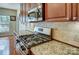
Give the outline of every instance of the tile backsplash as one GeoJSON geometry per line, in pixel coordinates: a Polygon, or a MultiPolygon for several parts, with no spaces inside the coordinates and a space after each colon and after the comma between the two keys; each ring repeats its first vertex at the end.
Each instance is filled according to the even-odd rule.
{"type": "Polygon", "coordinates": [[[35,25],[37,26],[44,27],[57,29],[65,30],[68,31],[66,30],[71,31],[78,31],[79,33],[79,22],[40,22],[35,25]]]}

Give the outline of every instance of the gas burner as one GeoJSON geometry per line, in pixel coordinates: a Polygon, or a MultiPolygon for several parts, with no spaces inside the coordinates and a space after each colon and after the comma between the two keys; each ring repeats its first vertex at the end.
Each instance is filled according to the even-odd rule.
{"type": "Polygon", "coordinates": [[[35,34],[28,35],[20,36],[19,38],[21,42],[28,48],[29,47],[31,47],[38,44],[43,43],[52,39],[49,38],[51,37],[43,34],[38,33],[37,35],[35,34]],[[27,45],[28,46],[26,46],[26,45],[27,45]]]}
{"type": "Polygon", "coordinates": [[[24,43],[28,45],[29,46],[33,46],[37,44],[45,42],[51,40],[50,37],[46,37],[46,39],[44,34],[44,37],[38,34],[39,35],[35,35],[29,36],[26,40],[25,38],[24,43]]]}
{"type": "MultiPolygon", "coordinates": [[[[17,41],[16,46],[17,44],[21,47],[19,47],[22,52],[23,50],[23,54],[25,50],[26,51],[28,49],[39,44],[41,44],[45,42],[47,42],[51,40],[50,35],[50,33],[51,29],[45,28],[36,27],[34,31],[36,31],[32,34],[28,35],[23,35],[19,36],[18,40],[15,41],[17,41]],[[47,32],[46,33],[46,31],[47,31],[47,32]]],[[[25,53],[26,53],[27,52],[25,52],[25,53]]]]}

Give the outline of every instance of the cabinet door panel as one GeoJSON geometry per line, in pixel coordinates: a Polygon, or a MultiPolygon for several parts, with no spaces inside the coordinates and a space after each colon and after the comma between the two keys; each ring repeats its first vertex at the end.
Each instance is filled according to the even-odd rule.
{"type": "Polygon", "coordinates": [[[65,16],[65,4],[48,4],[48,18],[61,17],[65,16]],[[62,11],[62,12],[61,13],[61,11],[62,11]]]}
{"type": "Polygon", "coordinates": [[[20,15],[22,16],[26,16],[26,4],[24,3],[25,4],[21,4],[20,7],[20,15]]]}
{"type": "Polygon", "coordinates": [[[72,5],[71,8],[71,13],[72,19],[70,20],[77,20],[77,4],[75,3],[70,4],[72,5]]]}
{"type": "Polygon", "coordinates": [[[77,5],[77,20],[79,20],[79,2],[77,5]]]}
{"type": "Polygon", "coordinates": [[[31,3],[31,8],[34,8],[38,6],[38,4],[36,3],[31,3]]]}
{"type": "Polygon", "coordinates": [[[71,15],[70,14],[71,10],[70,12],[70,7],[71,5],[70,4],[60,3],[47,3],[49,4],[45,4],[45,19],[47,19],[47,21],[55,21],[65,20],[69,20],[69,19],[71,15]],[[49,19],[50,20],[48,20],[48,19],[49,19]]]}

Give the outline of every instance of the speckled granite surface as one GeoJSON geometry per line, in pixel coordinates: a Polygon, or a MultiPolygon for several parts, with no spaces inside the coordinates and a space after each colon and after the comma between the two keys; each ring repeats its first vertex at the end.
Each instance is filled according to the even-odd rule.
{"type": "Polygon", "coordinates": [[[39,45],[31,48],[32,52],[36,55],[79,55],[79,48],[76,48],[66,44],[53,40],[52,41],[39,45]]]}
{"type": "Polygon", "coordinates": [[[52,38],[66,43],[79,47],[79,32],[77,31],[75,31],[63,30],[56,29],[52,31],[53,35],[52,34],[52,38]]]}

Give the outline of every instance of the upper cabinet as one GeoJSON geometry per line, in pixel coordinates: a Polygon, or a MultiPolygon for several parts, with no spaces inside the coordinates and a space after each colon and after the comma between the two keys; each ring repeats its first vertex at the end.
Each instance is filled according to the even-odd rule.
{"type": "Polygon", "coordinates": [[[77,11],[76,14],[77,12],[77,20],[79,20],[79,4],[77,4],[77,9],[76,7],[77,11]]]}
{"type": "Polygon", "coordinates": [[[37,3],[30,3],[31,5],[31,9],[39,6],[41,4],[37,3]]]}
{"type": "Polygon", "coordinates": [[[22,4],[20,4],[20,15],[23,16],[27,15],[27,11],[29,10],[29,5],[24,3],[22,4]]]}
{"type": "MultiPolygon", "coordinates": [[[[42,17],[43,20],[48,21],[60,21],[58,22],[65,21],[78,21],[79,19],[79,4],[77,3],[25,3],[21,4],[20,14],[23,16],[29,16],[27,15],[34,16],[38,17],[40,14],[40,17],[42,17]],[[37,7],[41,6],[41,8],[39,8],[37,7]],[[31,11],[30,13],[28,12],[31,11]],[[37,12],[34,11],[39,11],[37,12]],[[33,11],[33,12],[32,13],[32,11],[33,11]]],[[[38,19],[36,20],[42,19],[40,18],[38,19]]]]}
{"type": "Polygon", "coordinates": [[[78,21],[79,19],[79,4],[77,3],[72,3],[71,6],[71,11],[72,21],[78,21]]]}
{"type": "Polygon", "coordinates": [[[43,17],[44,12],[43,14],[44,11],[42,7],[43,4],[41,3],[21,3],[20,6],[20,16],[22,17],[19,17],[23,20],[25,21],[23,22],[36,22],[43,21],[44,18],[43,17]]]}
{"type": "Polygon", "coordinates": [[[71,19],[71,4],[63,3],[46,3],[45,6],[45,20],[48,21],[69,21],[67,20],[71,19]]]}
{"type": "Polygon", "coordinates": [[[32,9],[35,8],[39,7],[37,6],[42,6],[42,3],[21,3],[20,6],[20,11],[21,15],[27,15],[27,12],[32,9]]]}
{"type": "Polygon", "coordinates": [[[45,21],[78,21],[79,19],[79,3],[45,3],[45,21]]]}
{"type": "Polygon", "coordinates": [[[71,15],[72,19],[70,20],[75,21],[77,20],[77,4],[75,3],[71,3],[71,15]]]}

